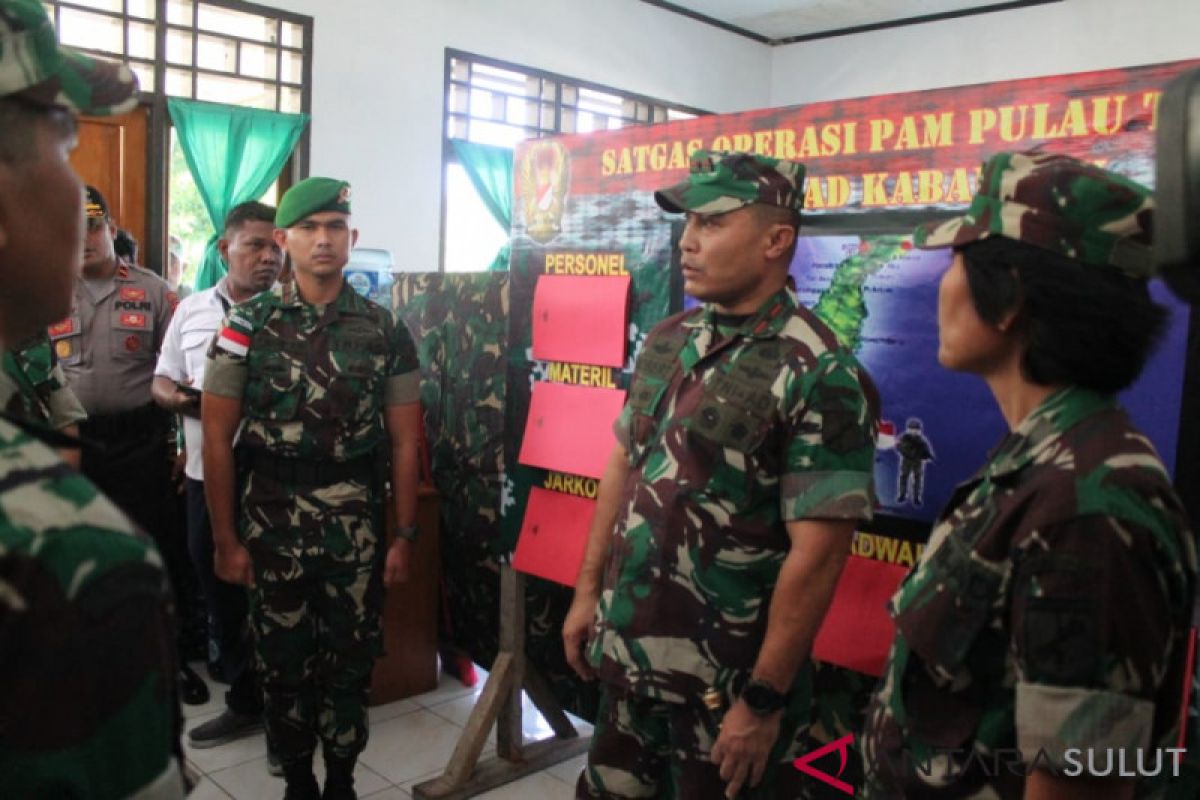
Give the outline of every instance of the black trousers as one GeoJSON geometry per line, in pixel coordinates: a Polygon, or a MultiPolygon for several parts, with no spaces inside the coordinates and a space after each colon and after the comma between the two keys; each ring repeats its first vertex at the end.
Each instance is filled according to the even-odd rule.
{"type": "Polygon", "coordinates": [[[231,686],[225,697],[226,706],[236,714],[259,715],[264,703],[257,680],[248,620],[248,597],[246,588],[221,581],[214,572],[214,545],[209,516],[205,500],[203,482],[186,478],[188,545],[192,562],[207,607],[210,637],[218,644],[220,669],[231,686]]]}
{"type": "MultiPolygon", "coordinates": [[[[80,432],[85,443],[82,453],[82,473],[154,540],[164,561],[177,605],[177,622],[193,619],[195,609],[195,585],[186,545],[186,538],[176,521],[176,496],[170,480],[171,459],[169,441],[171,420],[167,412],[151,404],[121,414],[93,416],[81,423],[80,432]]],[[[180,637],[180,661],[186,663],[186,650],[180,637]]]]}

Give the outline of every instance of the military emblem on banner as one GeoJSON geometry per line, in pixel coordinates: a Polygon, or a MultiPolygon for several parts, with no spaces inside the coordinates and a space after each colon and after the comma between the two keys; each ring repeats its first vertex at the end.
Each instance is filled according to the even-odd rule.
{"type": "Polygon", "coordinates": [[[521,160],[518,191],[524,211],[527,235],[536,242],[543,244],[555,238],[561,231],[561,222],[564,210],[569,178],[569,156],[563,145],[557,142],[539,141],[530,146],[521,160]]]}

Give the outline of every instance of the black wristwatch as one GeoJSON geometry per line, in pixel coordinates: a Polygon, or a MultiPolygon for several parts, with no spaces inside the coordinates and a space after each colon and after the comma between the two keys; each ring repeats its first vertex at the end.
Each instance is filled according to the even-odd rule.
{"type": "Polygon", "coordinates": [[[784,708],[787,702],[787,695],[777,690],[769,683],[760,679],[752,679],[746,683],[739,697],[756,716],[768,716],[784,708]]]}

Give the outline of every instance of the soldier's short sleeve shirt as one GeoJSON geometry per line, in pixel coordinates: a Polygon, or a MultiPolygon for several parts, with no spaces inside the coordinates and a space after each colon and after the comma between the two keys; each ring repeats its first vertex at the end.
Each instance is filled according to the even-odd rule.
{"type": "Polygon", "coordinates": [[[1009,435],[981,471],[958,488],[935,526],[921,560],[891,601],[897,632],[887,666],[869,712],[864,747],[870,796],[912,795],[959,798],[967,787],[996,782],[994,753],[1010,752],[1025,766],[1069,768],[1069,749],[1085,765],[1087,752],[1120,754],[1130,766],[1156,748],[1173,747],[1196,570],[1195,548],[1179,500],[1154,449],[1109,397],[1071,387],[1050,397],[1009,435]],[[937,747],[954,750],[955,775],[925,774],[913,767],[937,747]]]}
{"type": "Polygon", "coordinates": [[[405,325],[395,322],[389,311],[356,294],[345,282],[336,300],[324,307],[303,303],[293,283],[288,282],[231,309],[211,346],[204,377],[204,391],[241,400],[245,423],[238,441],[247,446],[269,449],[281,455],[304,458],[345,460],[370,453],[383,439],[383,406],[416,402],[419,398],[419,367],[414,343],[405,325]]]}
{"type": "Polygon", "coordinates": [[[591,657],[606,680],[670,701],[696,700],[709,685],[752,667],[766,628],[766,611],[781,564],[791,546],[785,523],[802,519],[861,519],[870,517],[874,500],[872,480],[877,401],[869,376],[826,326],[783,289],[733,332],[722,332],[710,307],[670,317],[650,333],[639,355],[627,402],[613,429],[628,454],[631,474],[623,495],[605,575],[591,657]]]}

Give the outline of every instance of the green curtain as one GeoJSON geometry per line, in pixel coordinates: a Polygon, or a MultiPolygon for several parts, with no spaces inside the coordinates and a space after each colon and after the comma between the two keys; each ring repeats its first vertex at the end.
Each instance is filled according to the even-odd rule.
{"type": "Polygon", "coordinates": [[[208,243],[193,286],[197,290],[209,289],[226,273],[227,268],[220,257],[216,246],[226,213],[237,204],[260,198],[273,183],[295,147],[309,119],[307,114],[290,114],[173,98],[168,98],[168,109],[187,163],[215,230],[208,243]]]}
{"type": "MultiPolygon", "coordinates": [[[[459,139],[450,139],[459,160],[484,204],[498,224],[507,232],[511,231],[512,215],[513,163],[513,153],[511,149],[475,143],[459,139]]],[[[509,244],[505,243],[490,266],[490,271],[507,271],[509,261],[509,244]]]]}

